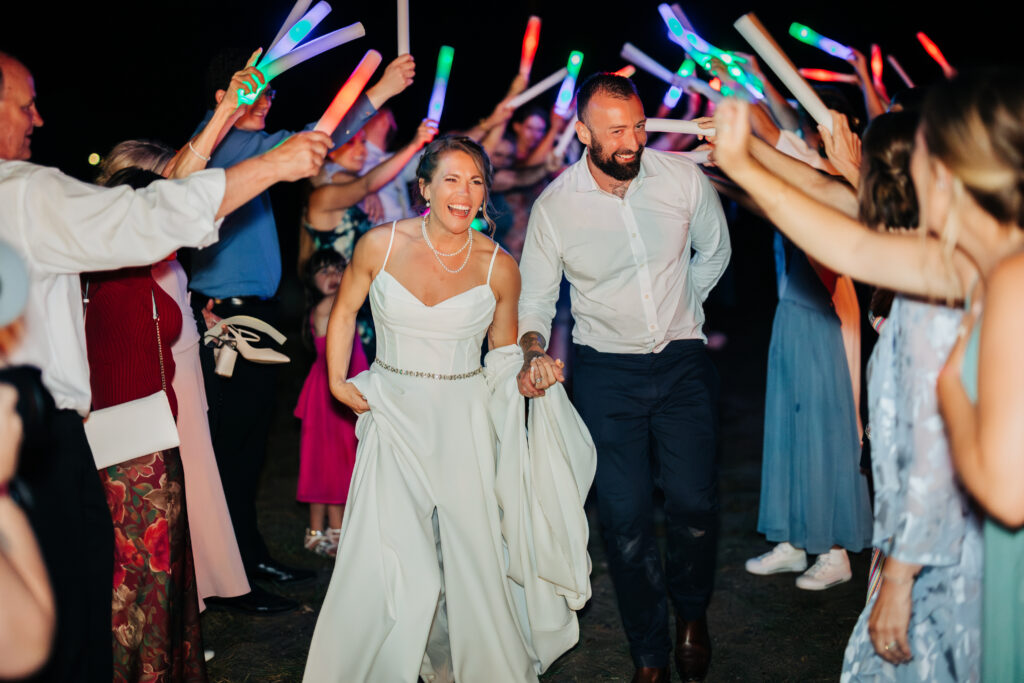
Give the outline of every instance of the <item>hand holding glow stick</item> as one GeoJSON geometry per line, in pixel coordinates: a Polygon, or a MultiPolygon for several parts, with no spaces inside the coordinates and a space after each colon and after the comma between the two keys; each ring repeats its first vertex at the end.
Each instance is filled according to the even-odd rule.
{"type": "Polygon", "coordinates": [[[568,72],[566,68],[562,68],[509,100],[506,105],[514,109],[519,107],[533,99],[562,81],[568,72]]]}
{"type": "Polygon", "coordinates": [[[268,48],[267,51],[273,50],[279,41],[284,37],[287,32],[303,15],[307,10],[313,0],[297,0],[293,8],[281,26],[278,32],[268,48]]]}
{"type": "Polygon", "coordinates": [[[519,73],[528,79],[531,71],[535,56],[539,43],[539,38],[541,26],[541,19],[537,16],[530,16],[528,22],[527,28],[523,40],[519,73]]]}
{"type": "Polygon", "coordinates": [[[818,124],[825,126],[831,133],[832,127],[832,118],[830,112],[815,92],[799,74],[792,63],[753,13],[748,13],[739,18],[734,24],[739,33],[748,41],[760,58],[779,78],[818,124]]]}
{"type": "Polygon", "coordinates": [[[339,124],[365,87],[368,81],[382,60],[381,54],[374,50],[369,50],[347,80],[340,89],[328,108],[317,124],[315,130],[332,135],[339,124]]]}
{"type": "Polygon", "coordinates": [[[427,119],[439,123],[443,109],[448,82],[452,66],[454,54],[454,48],[442,45],[439,51],[434,84],[428,108],[427,119]]]}
{"type": "Polygon", "coordinates": [[[574,93],[575,85],[583,60],[583,53],[578,51],[573,51],[570,55],[566,68],[567,73],[564,78],[557,97],[554,110],[559,117],[565,118],[569,112],[574,93]]]}
{"type": "Polygon", "coordinates": [[[717,133],[714,128],[701,128],[696,121],[679,120],[673,119],[649,118],[646,121],[646,131],[649,133],[672,133],[696,135],[709,136],[713,136],[717,133]]]}
{"type": "Polygon", "coordinates": [[[823,69],[811,68],[800,68],[798,71],[801,76],[807,79],[823,82],[835,82],[853,84],[859,84],[859,78],[854,74],[842,73],[823,69]]]}
{"type": "Polygon", "coordinates": [[[950,65],[936,44],[923,32],[918,32],[916,35],[919,41],[922,45],[927,53],[940,65],[947,79],[953,78],[956,74],[956,70],[950,65]]]}
{"type": "Polygon", "coordinates": [[[791,36],[804,43],[818,48],[834,56],[848,61],[852,56],[852,52],[850,48],[835,41],[821,35],[804,25],[795,22],[790,25],[789,32],[791,36]]]}
{"type": "Polygon", "coordinates": [[[914,88],[915,84],[910,78],[893,55],[889,54],[886,59],[904,82],[908,88],[914,88]]]}
{"type": "Polygon", "coordinates": [[[406,54],[410,54],[410,34],[409,11],[409,4],[408,0],[397,0],[397,11],[398,55],[406,54]]]}
{"type": "Polygon", "coordinates": [[[310,10],[289,28],[283,37],[269,50],[265,54],[260,62],[260,66],[267,65],[291,51],[299,43],[306,38],[309,34],[331,11],[331,7],[326,1],[321,1],[310,10]]]}

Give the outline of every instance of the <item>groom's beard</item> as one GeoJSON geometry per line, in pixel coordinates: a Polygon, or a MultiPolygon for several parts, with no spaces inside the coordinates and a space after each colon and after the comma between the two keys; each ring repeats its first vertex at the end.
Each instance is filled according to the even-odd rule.
{"type": "Polygon", "coordinates": [[[631,162],[625,163],[618,160],[615,156],[616,152],[630,153],[632,150],[617,150],[607,155],[602,146],[594,140],[589,149],[592,162],[603,172],[616,180],[623,181],[631,180],[638,175],[644,146],[639,145],[631,162]]]}

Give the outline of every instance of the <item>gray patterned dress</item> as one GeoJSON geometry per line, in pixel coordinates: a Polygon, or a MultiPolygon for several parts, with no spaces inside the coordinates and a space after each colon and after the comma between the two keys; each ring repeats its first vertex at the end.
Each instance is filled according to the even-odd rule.
{"type": "Polygon", "coordinates": [[[936,397],[936,379],[954,343],[963,311],[897,297],[871,357],[868,379],[875,501],[874,545],[896,560],[924,566],[913,586],[909,639],[913,656],[910,662],[895,667],[876,654],[868,633],[868,622],[878,594],[869,601],[857,622],[845,652],[841,681],[979,681],[982,560],[981,525],[956,481],[936,397]]]}

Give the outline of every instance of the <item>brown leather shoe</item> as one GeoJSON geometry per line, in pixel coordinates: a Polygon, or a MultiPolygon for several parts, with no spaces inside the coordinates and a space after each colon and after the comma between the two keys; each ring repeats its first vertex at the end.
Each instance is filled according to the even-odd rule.
{"type": "Polygon", "coordinates": [[[676,620],[677,634],[675,653],[675,659],[680,679],[685,682],[702,681],[706,678],[711,657],[711,647],[706,618],[691,621],[676,620]]]}
{"type": "Polygon", "coordinates": [[[631,683],[670,683],[671,679],[670,669],[667,666],[663,668],[651,667],[638,667],[635,671],[631,683]]]}

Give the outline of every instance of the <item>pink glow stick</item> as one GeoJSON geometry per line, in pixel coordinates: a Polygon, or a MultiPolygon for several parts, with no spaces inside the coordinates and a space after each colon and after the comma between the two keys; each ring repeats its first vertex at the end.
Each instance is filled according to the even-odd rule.
{"type": "Polygon", "coordinates": [[[369,50],[347,80],[340,89],[324,114],[314,129],[332,135],[340,122],[355,102],[375,70],[380,64],[382,60],[381,54],[374,50],[369,50]]]}

